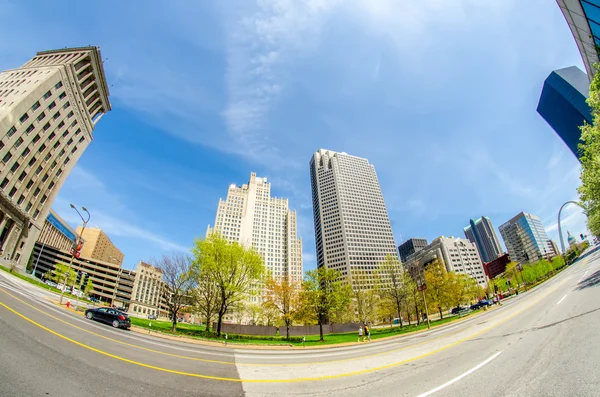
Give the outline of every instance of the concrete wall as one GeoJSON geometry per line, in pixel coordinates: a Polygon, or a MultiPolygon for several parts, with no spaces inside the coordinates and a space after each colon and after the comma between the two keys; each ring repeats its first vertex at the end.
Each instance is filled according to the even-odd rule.
{"type": "MultiPolygon", "coordinates": [[[[239,325],[241,324],[230,324],[222,323],[221,328],[221,333],[227,333],[245,335],[270,336],[276,336],[277,332],[277,327],[271,326],[239,325]]],[[[217,324],[213,322],[213,330],[217,330],[217,324]]]]}

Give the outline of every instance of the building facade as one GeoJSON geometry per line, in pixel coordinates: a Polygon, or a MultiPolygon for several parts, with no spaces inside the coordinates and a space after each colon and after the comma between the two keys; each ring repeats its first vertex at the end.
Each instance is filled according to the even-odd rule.
{"type": "Polygon", "coordinates": [[[57,213],[50,209],[38,238],[38,242],[40,242],[44,245],[48,245],[64,251],[69,251],[76,239],[76,233],[57,213]]]}
{"type": "Polygon", "coordinates": [[[425,248],[428,244],[427,240],[422,238],[410,238],[403,243],[398,247],[398,251],[400,256],[400,259],[402,263],[406,262],[409,256],[417,252],[423,248],[425,248]]]}
{"type": "Polygon", "coordinates": [[[511,258],[508,254],[504,254],[490,262],[484,263],[483,265],[485,273],[490,280],[501,274],[505,272],[507,265],[511,262],[511,258]]]}
{"type": "Polygon", "coordinates": [[[502,255],[502,248],[496,232],[491,221],[488,217],[483,216],[476,220],[471,219],[469,225],[463,229],[466,238],[471,242],[476,245],[481,258],[482,262],[490,262],[502,255]]]}
{"type": "Polygon", "coordinates": [[[165,285],[162,279],[163,275],[161,270],[151,265],[140,261],[136,267],[135,276],[131,296],[131,302],[129,308],[129,312],[135,316],[144,317],[151,315],[158,317],[169,317],[165,305],[165,285]]]}
{"type": "Polygon", "coordinates": [[[585,66],[587,75],[591,81],[596,72],[594,65],[600,61],[598,49],[600,45],[600,0],[556,0],[566,20],[575,40],[585,66]]]}
{"type": "Polygon", "coordinates": [[[521,212],[498,228],[504,241],[509,254],[513,261],[520,263],[525,262],[530,262],[545,258],[550,258],[555,255],[554,250],[539,217],[523,212],[521,212]]]}
{"type": "Polygon", "coordinates": [[[374,166],[366,159],[338,152],[321,149],[310,159],[310,167],[317,261],[318,266],[339,270],[345,280],[351,280],[353,287],[369,289],[374,286],[374,270],[389,256],[398,259],[398,255],[387,210],[374,166]]]}
{"type": "MultiPolygon", "coordinates": [[[[265,266],[274,278],[299,282],[303,279],[302,241],[298,236],[297,218],[296,212],[289,209],[288,199],[271,197],[271,184],[267,182],[267,178],[256,177],[256,173],[251,173],[249,182],[239,187],[233,184],[229,188],[226,200],[219,199],[218,207],[214,227],[208,226],[207,235],[213,232],[217,232],[230,242],[236,242],[248,247],[253,247],[263,258],[265,266]]],[[[251,297],[251,301],[257,301],[256,297],[251,297]]]]}
{"type": "Polygon", "coordinates": [[[421,271],[429,264],[437,260],[441,261],[445,265],[446,271],[469,275],[484,287],[488,284],[481,259],[475,244],[466,239],[440,236],[432,241],[430,244],[407,258],[406,267],[416,267],[421,271]]]}
{"type": "Polygon", "coordinates": [[[0,259],[6,263],[13,263],[23,270],[47,218],[50,207],[74,165],[92,139],[92,131],[103,114],[110,111],[109,94],[100,53],[98,47],[83,47],[40,52],[23,66],[0,73],[0,259]]]}
{"type": "Polygon", "coordinates": [[[81,236],[84,241],[80,254],[82,257],[115,263],[116,264],[122,265],[124,258],[124,254],[114,245],[110,239],[100,228],[88,227],[85,228],[82,234],[82,227],[78,226],[76,230],[77,235],[81,236]]]}
{"type": "Polygon", "coordinates": [[[579,153],[578,147],[581,135],[580,127],[586,123],[593,123],[591,108],[586,101],[589,95],[589,83],[588,76],[577,67],[574,66],[553,71],[545,81],[539,101],[537,111],[554,130],[578,159],[579,153]]]}

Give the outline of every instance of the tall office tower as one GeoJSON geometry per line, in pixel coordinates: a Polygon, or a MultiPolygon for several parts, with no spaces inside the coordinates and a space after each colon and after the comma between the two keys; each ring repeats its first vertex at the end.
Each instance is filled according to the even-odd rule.
{"type": "Polygon", "coordinates": [[[53,202],[63,184],[76,162],[92,139],[92,131],[103,114],[110,111],[109,94],[99,49],[95,47],[84,47],[40,52],[23,66],[0,73],[0,260],[6,263],[16,263],[19,268],[24,269],[53,202]]]}
{"type": "Polygon", "coordinates": [[[544,258],[551,258],[554,254],[554,250],[539,217],[523,212],[521,212],[500,226],[499,229],[511,259],[516,262],[529,262],[538,260],[544,258]]]}
{"type": "Polygon", "coordinates": [[[94,259],[122,265],[124,258],[123,252],[115,246],[107,235],[99,228],[89,227],[84,230],[82,235],[82,227],[78,225],[76,232],[84,241],[84,243],[80,253],[82,257],[94,259]]]}
{"type": "Polygon", "coordinates": [[[398,255],[387,211],[374,166],[369,163],[367,159],[352,156],[345,153],[321,149],[313,155],[310,164],[317,261],[318,266],[340,270],[345,280],[351,279],[354,287],[363,288],[371,288],[374,284],[373,270],[389,256],[397,259],[398,255]]]}
{"type": "MultiPolygon", "coordinates": [[[[227,200],[220,199],[216,216],[214,227],[208,226],[207,235],[215,231],[229,241],[238,243],[255,248],[263,257],[267,269],[276,279],[287,278],[291,281],[301,281],[303,277],[302,260],[302,240],[297,237],[297,229],[296,212],[289,209],[288,204],[288,199],[271,197],[270,193],[271,185],[267,182],[267,178],[256,177],[256,173],[251,173],[250,181],[240,187],[233,184],[229,187],[227,200]]],[[[256,301],[253,296],[250,301],[256,301]]]]}
{"type": "Polygon", "coordinates": [[[428,245],[427,240],[422,238],[410,238],[403,243],[398,247],[398,251],[400,255],[401,262],[404,263],[406,262],[409,256],[417,252],[428,245]]]}
{"type": "Polygon", "coordinates": [[[476,220],[471,219],[469,225],[463,229],[466,238],[471,242],[477,246],[481,258],[484,263],[493,261],[503,254],[502,249],[497,235],[491,221],[488,217],[483,216],[476,220]]]}
{"type": "Polygon", "coordinates": [[[537,111],[554,130],[577,158],[579,155],[578,146],[580,142],[581,132],[579,127],[587,123],[592,124],[593,120],[590,106],[586,102],[589,95],[589,85],[588,76],[576,66],[570,67],[553,71],[545,81],[539,101],[537,111]]]}

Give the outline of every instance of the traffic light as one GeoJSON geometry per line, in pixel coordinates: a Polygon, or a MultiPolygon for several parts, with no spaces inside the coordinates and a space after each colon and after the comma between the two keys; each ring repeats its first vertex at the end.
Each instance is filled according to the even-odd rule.
{"type": "Polygon", "coordinates": [[[80,256],[80,251],[82,248],[83,244],[83,240],[79,239],[77,241],[73,243],[71,250],[71,256],[72,254],[75,258],[79,258],[80,256]]]}
{"type": "Polygon", "coordinates": [[[87,272],[83,272],[83,280],[82,285],[86,286],[89,276],[89,274],[87,272]]]}
{"type": "Polygon", "coordinates": [[[83,272],[79,271],[77,273],[76,281],[76,285],[81,285],[82,273],[83,272]]]}
{"type": "Polygon", "coordinates": [[[580,235],[582,242],[585,238],[585,237],[582,232],[580,235]]]}

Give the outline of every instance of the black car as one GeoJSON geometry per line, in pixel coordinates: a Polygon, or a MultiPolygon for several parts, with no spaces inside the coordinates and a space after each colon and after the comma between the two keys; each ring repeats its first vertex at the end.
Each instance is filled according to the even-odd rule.
{"type": "Polygon", "coordinates": [[[122,328],[129,329],[131,326],[131,322],[127,314],[112,308],[106,308],[101,308],[87,309],[85,313],[86,317],[91,320],[95,320],[107,323],[111,325],[116,328],[122,328]]]}

